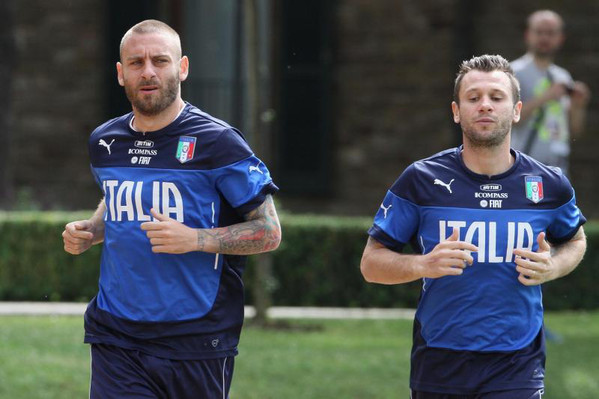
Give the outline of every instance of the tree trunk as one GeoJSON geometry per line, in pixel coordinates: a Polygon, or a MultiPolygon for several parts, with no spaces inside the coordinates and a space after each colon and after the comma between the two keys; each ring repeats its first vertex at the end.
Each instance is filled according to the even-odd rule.
{"type": "MultiPolygon", "coordinates": [[[[266,96],[264,85],[260,84],[260,61],[257,0],[242,0],[246,43],[247,43],[247,79],[249,128],[252,146],[256,154],[263,160],[270,160],[270,145],[266,128],[261,122],[260,116],[263,111],[264,104],[263,100],[266,96]]],[[[255,324],[265,326],[269,324],[267,312],[272,303],[271,295],[273,286],[272,267],[272,255],[268,253],[258,255],[256,264],[252,274],[253,278],[253,300],[256,312],[254,320],[255,324]]]]}

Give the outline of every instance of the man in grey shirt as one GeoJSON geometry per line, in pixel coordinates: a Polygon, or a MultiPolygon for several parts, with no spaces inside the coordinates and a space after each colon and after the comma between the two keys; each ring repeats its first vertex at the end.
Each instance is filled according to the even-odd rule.
{"type": "Polygon", "coordinates": [[[525,36],[528,53],[511,63],[516,76],[520,83],[523,105],[520,122],[512,129],[512,147],[528,154],[546,164],[560,167],[567,175],[570,150],[570,134],[575,137],[582,133],[586,117],[586,108],[591,94],[586,84],[573,80],[569,72],[553,63],[556,54],[564,42],[564,24],[562,18],[555,12],[548,10],[539,10],[529,16],[525,36]]]}

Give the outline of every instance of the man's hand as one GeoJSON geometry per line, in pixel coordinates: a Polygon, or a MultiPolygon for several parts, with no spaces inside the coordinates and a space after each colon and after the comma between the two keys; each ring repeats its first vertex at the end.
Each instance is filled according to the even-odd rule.
{"type": "Polygon", "coordinates": [[[573,86],[571,90],[570,97],[571,97],[572,105],[576,107],[586,107],[590,99],[591,95],[590,91],[588,87],[585,83],[579,81],[575,81],[573,86]]]}
{"type": "Polygon", "coordinates": [[[68,223],[65,227],[65,229],[62,234],[64,245],[64,250],[69,253],[75,255],[81,254],[90,248],[95,243],[94,240],[96,229],[93,223],[89,220],[81,220],[68,223]]]}
{"type": "Polygon", "coordinates": [[[445,241],[438,243],[430,253],[422,256],[422,276],[429,278],[437,278],[450,275],[461,275],[465,266],[473,264],[473,258],[470,253],[478,251],[478,248],[473,244],[463,241],[458,241],[459,235],[459,230],[454,228],[452,235],[445,241]]]}
{"type": "Polygon", "coordinates": [[[555,267],[551,253],[551,247],[545,239],[545,232],[540,232],[537,238],[538,248],[537,252],[523,249],[514,249],[516,267],[516,271],[520,273],[517,279],[524,285],[531,286],[538,285],[555,278],[554,273],[555,267]]]}
{"type": "Polygon", "coordinates": [[[150,240],[152,247],[152,252],[157,253],[182,254],[195,250],[197,232],[194,229],[187,226],[158,212],[153,207],[150,212],[156,220],[155,222],[145,222],[141,224],[141,229],[145,231],[147,236],[150,240]]]}
{"type": "Polygon", "coordinates": [[[557,101],[568,93],[566,85],[563,83],[553,83],[541,96],[542,102],[543,104],[549,101],[557,101]]]}

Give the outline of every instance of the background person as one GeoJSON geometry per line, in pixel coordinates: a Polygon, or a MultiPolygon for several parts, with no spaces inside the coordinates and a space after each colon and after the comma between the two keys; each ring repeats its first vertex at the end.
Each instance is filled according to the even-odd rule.
{"type": "Polygon", "coordinates": [[[553,62],[564,41],[564,22],[558,14],[549,10],[541,10],[533,13],[528,18],[525,39],[528,52],[511,64],[515,74],[520,83],[523,104],[520,122],[515,125],[512,132],[512,146],[521,151],[548,165],[559,166],[567,175],[569,168],[570,138],[579,136],[584,130],[586,118],[586,110],[590,97],[590,91],[584,82],[574,81],[568,71],[553,62]]]}

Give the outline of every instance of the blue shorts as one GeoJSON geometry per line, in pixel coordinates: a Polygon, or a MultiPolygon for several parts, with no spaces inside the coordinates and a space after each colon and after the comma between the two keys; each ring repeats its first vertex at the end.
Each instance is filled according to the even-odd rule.
{"type": "Polygon", "coordinates": [[[173,360],[155,357],[136,350],[130,350],[103,344],[91,344],[91,374],[90,399],[165,399],[169,398],[186,399],[227,399],[233,373],[234,363],[234,357],[199,360],[173,360]]]}
{"type": "Polygon", "coordinates": [[[486,352],[462,351],[439,348],[429,347],[422,336],[419,321],[414,319],[413,344],[411,362],[410,387],[415,392],[435,392],[462,396],[468,398],[472,395],[487,392],[523,391],[535,392],[541,390],[544,386],[545,354],[545,343],[543,329],[539,331],[536,338],[526,347],[510,352],[486,352]]]}
{"type": "Polygon", "coordinates": [[[412,391],[410,399],[541,399],[543,394],[543,389],[524,389],[522,390],[514,390],[490,392],[479,394],[465,395],[441,394],[437,393],[421,392],[412,391]]]}

